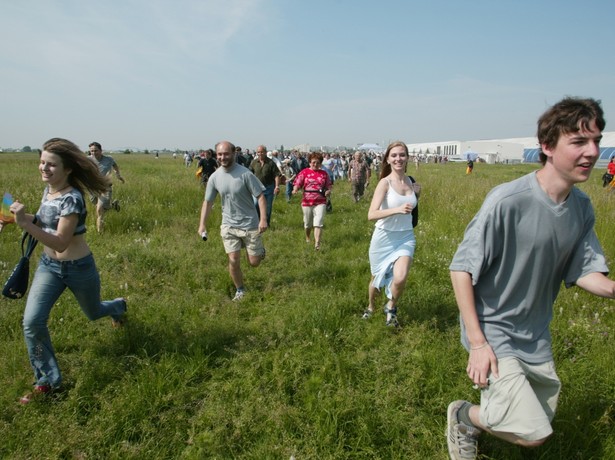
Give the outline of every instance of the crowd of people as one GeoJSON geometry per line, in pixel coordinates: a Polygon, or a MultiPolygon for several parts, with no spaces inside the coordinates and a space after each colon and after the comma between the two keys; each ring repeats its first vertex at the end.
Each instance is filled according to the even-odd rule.
{"type": "MultiPolygon", "coordinates": [[[[469,225],[448,269],[460,314],[461,341],[468,354],[467,376],[481,392],[479,404],[457,399],[448,406],[446,436],[450,459],[472,459],[478,456],[478,437],[484,432],[516,444],[529,447],[541,445],[551,435],[561,384],[555,370],[549,327],[554,303],[562,283],[569,287],[575,285],[597,296],[615,299],[615,282],[607,278],[608,268],[594,228],[595,217],[589,197],[574,186],[587,180],[599,156],[599,143],[606,124],[600,103],[592,99],[566,98],[549,108],[537,121],[542,169],[493,188],[469,225]]],[[[407,174],[408,162],[416,162],[403,142],[392,142],[380,158],[377,171],[360,151],[347,158],[312,151],[307,157],[297,151],[286,158],[259,145],[254,158],[229,141],[221,141],[198,161],[205,193],[196,233],[205,240],[215,199],[220,196],[222,211],[220,235],[228,260],[228,271],[236,289],[233,301],[243,300],[246,291],[240,261],[242,248],[246,248],[248,264],[257,268],[266,257],[263,233],[270,227],[273,198],[279,194],[281,181],[286,181],[287,201],[300,192],[306,241],[320,249],[328,200],[335,180],[351,180],[353,200],[360,201],[373,172],[379,175],[366,218],[375,223],[368,253],[371,275],[367,291],[368,304],[362,315],[367,320],[375,314],[378,294],[384,293],[387,299],[384,308],[386,326],[399,327],[397,311],[413,261],[416,244],[412,211],[417,208],[421,187],[407,174]]],[[[93,257],[85,239],[85,192],[93,196],[97,204],[97,229],[102,232],[102,216],[113,204],[109,174],[112,170],[124,182],[116,163],[105,159],[99,143],[90,144],[91,158],[86,157],[74,143],[63,139],[51,139],[43,145],[38,168],[45,187],[40,207],[35,214],[27,213],[24,204],[16,200],[10,207],[17,225],[43,244],[44,249],[27,298],[23,328],[35,380],[34,389],[21,399],[22,404],[58,388],[62,381],[47,326],[50,311],[60,295],[68,286],[89,320],[110,316],[115,327],[123,325],[127,308],[126,299],[100,300],[100,281],[93,257]]]]}

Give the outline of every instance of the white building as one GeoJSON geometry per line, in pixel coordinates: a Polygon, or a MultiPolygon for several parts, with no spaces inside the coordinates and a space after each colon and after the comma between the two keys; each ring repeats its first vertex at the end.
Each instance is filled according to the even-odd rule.
{"type": "MultiPolygon", "coordinates": [[[[444,156],[457,159],[463,158],[463,153],[469,150],[477,153],[480,158],[488,163],[516,163],[523,162],[530,151],[539,149],[537,137],[465,141],[444,141],[425,143],[407,143],[410,154],[417,154],[425,156],[444,156]]],[[[615,154],[615,131],[613,132],[604,132],[601,144],[601,160],[608,159],[615,154]]],[[[536,161],[533,155],[530,161],[536,161]]]]}

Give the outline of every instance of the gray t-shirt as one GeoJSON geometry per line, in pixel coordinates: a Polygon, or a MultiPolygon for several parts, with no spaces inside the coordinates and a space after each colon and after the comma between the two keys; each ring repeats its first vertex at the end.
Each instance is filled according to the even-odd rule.
{"type": "Polygon", "coordinates": [[[116,164],[115,160],[111,156],[102,155],[101,159],[97,161],[96,156],[92,155],[88,157],[98,166],[98,167],[102,175],[104,176],[108,175],[116,164]]]}
{"type": "Polygon", "coordinates": [[[222,225],[227,225],[231,227],[245,229],[253,229],[258,228],[259,220],[253,200],[262,194],[265,188],[255,175],[242,165],[235,163],[228,171],[221,167],[217,169],[210,177],[205,190],[205,201],[215,201],[216,196],[220,193],[222,204],[222,225]]]}
{"type": "MultiPolygon", "coordinates": [[[[594,230],[594,213],[589,197],[574,187],[565,202],[560,204],[555,204],[541,188],[534,172],[511,182],[495,187],[487,196],[480,210],[467,227],[463,240],[450,265],[450,270],[468,272],[472,278],[477,312],[482,330],[498,357],[515,356],[529,363],[541,363],[552,359],[549,325],[552,318],[552,308],[563,280],[568,288],[581,277],[594,272],[608,272],[603,253],[594,230]]],[[[461,320],[462,344],[469,350],[464,324],[461,320]]]]}

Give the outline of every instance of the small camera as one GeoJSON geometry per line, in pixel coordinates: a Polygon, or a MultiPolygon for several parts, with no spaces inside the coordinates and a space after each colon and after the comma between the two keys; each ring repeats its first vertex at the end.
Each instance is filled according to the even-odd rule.
{"type": "Polygon", "coordinates": [[[208,236],[206,231],[205,233],[205,231],[201,233],[201,236],[203,241],[207,241],[208,236]]]}

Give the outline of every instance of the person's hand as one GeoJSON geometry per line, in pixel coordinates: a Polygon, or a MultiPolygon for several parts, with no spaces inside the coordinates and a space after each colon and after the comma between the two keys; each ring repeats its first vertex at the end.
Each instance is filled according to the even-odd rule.
{"type": "Polygon", "coordinates": [[[264,233],[267,229],[268,227],[266,219],[265,220],[261,220],[259,223],[259,233],[264,233]]]}
{"type": "Polygon", "coordinates": [[[27,223],[27,220],[25,214],[25,206],[18,201],[14,201],[10,206],[10,211],[15,217],[15,223],[21,227],[27,223]]]}
{"type": "Polygon", "coordinates": [[[407,203],[405,203],[397,208],[399,213],[402,214],[407,214],[411,213],[413,208],[411,204],[407,203]]]}
{"type": "Polygon", "coordinates": [[[421,189],[421,185],[415,182],[413,185],[413,189],[416,196],[418,197],[420,195],[421,189]]]}
{"type": "Polygon", "coordinates": [[[487,342],[484,347],[480,347],[476,349],[471,349],[469,355],[467,369],[466,369],[469,379],[479,388],[486,388],[488,385],[488,378],[491,373],[496,379],[498,376],[498,370],[497,359],[490,345],[487,342]]]}
{"type": "Polygon", "coordinates": [[[331,190],[326,190],[324,195],[326,196],[324,197],[329,197],[331,193],[331,190]]]}
{"type": "Polygon", "coordinates": [[[276,186],[274,189],[274,195],[278,196],[276,195],[278,195],[280,191],[279,186],[276,186]]]}

